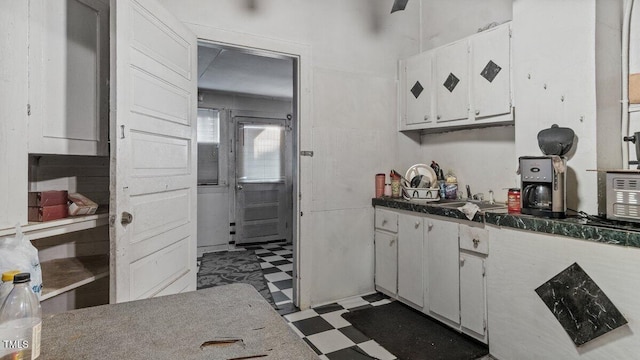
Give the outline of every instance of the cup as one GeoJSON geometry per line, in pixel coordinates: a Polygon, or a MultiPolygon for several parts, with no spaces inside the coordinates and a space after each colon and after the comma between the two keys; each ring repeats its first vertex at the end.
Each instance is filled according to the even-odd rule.
{"type": "Polygon", "coordinates": [[[384,194],[385,180],[386,175],[384,173],[380,173],[375,175],[375,196],[378,198],[383,196],[384,194]]]}

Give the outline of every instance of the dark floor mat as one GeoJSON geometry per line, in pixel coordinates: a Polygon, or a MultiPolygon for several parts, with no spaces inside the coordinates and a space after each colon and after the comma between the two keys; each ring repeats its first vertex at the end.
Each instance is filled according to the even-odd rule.
{"type": "Polygon", "coordinates": [[[253,250],[248,250],[244,251],[228,251],[203,254],[199,271],[197,275],[197,289],[202,289],[222,285],[237,283],[245,283],[253,285],[258,291],[272,306],[276,307],[273,298],[263,274],[258,258],[253,250]]]}
{"type": "Polygon", "coordinates": [[[359,310],[342,314],[344,318],[360,331],[374,340],[401,360],[469,360],[476,359],[488,354],[488,349],[483,345],[398,302],[394,301],[389,304],[359,310]]]}

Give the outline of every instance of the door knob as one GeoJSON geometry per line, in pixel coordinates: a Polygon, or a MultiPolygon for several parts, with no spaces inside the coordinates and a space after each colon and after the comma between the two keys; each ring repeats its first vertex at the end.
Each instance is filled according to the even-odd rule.
{"type": "Polygon", "coordinates": [[[237,190],[242,190],[243,188],[243,186],[241,185],[237,185],[237,190]]]}
{"type": "Polygon", "coordinates": [[[121,224],[124,225],[130,224],[133,220],[133,216],[131,213],[127,212],[123,212],[121,218],[121,224]]]}

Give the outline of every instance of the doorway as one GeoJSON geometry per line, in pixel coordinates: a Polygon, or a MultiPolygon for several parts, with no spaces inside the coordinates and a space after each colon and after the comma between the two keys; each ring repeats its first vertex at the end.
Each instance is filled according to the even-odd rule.
{"type": "MultiPolygon", "coordinates": [[[[296,101],[295,96],[296,58],[258,50],[218,44],[206,41],[198,41],[198,171],[199,175],[198,198],[198,257],[207,252],[253,250],[258,257],[270,289],[275,292],[280,289],[271,286],[277,282],[281,285],[286,279],[290,285],[285,293],[291,302],[295,302],[296,262],[293,249],[295,245],[294,191],[297,177],[294,153],[297,146],[296,101]],[[283,253],[268,255],[272,250],[283,253]],[[278,261],[275,257],[289,256],[278,261]],[[278,275],[275,270],[283,270],[278,275]]],[[[273,294],[276,300],[287,301],[281,294],[273,294]]]]}

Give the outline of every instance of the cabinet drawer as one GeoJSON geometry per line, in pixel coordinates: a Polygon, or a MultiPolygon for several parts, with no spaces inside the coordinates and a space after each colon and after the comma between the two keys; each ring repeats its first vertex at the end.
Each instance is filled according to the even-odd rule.
{"type": "Polygon", "coordinates": [[[391,211],[380,209],[376,209],[375,216],[375,228],[384,230],[392,232],[397,232],[398,226],[398,214],[391,211]]]}
{"type": "Polygon", "coordinates": [[[482,228],[473,227],[466,225],[461,224],[459,230],[460,245],[460,249],[471,251],[484,254],[488,254],[489,248],[488,240],[489,238],[487,230],[482,228]]]}

